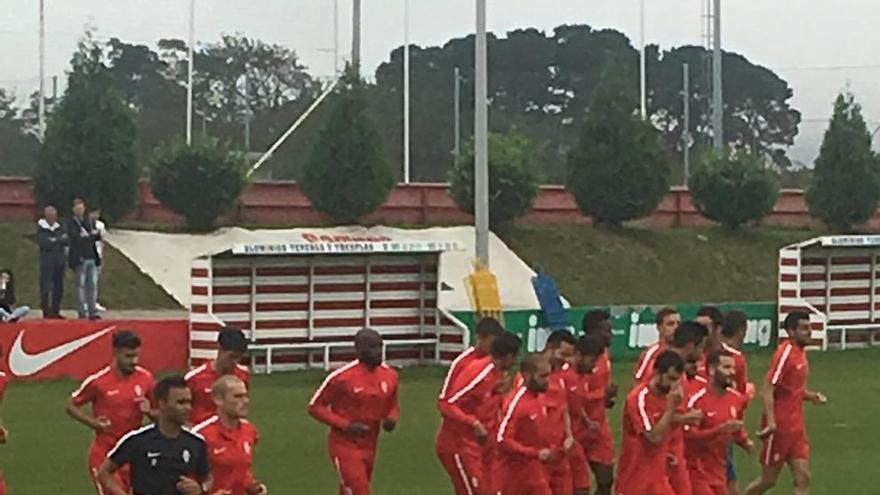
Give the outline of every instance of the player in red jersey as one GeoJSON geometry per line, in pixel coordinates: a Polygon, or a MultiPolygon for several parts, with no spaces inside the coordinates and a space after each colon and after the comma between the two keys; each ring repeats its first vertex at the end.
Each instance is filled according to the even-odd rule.
{"type": "Polygon", "coordinates": [[[212,386],[212,393],[217,405],[217,414],[193,428],[193,432],[203,436],[207,445],[213,483],[212,490],[223,495],[266,495],[268,491],[266,486],[255,479],[252,470],[254,450],[258,442],[258,432],[256,426],[247,420],[249,400],[248,389],[242,380],[235,376],[225,375],[212,386]]]}
{"type": "MultiPolygon", "coordinates": [[[[8,382],[8,378],[5,372],[0,371],[0,405],[3,402],[8,382]]],[[[0,444],[5,444],[7,440],[8,434],[7,430],[3,425],[2,418],[0,418],[0,444]]],[[[6,487],[5,478],[1,469],[0,471],[0,495],[6,495],[6,487]]]]}
{"type": "Polygon", "coordinates": [[[500,452],[499,472],[501,481],[498,493],[505,495],[553,495],[561,492],[554,492],[548,479],[546,465],[567,455],[558,447],[562,442],[561,430],[548,422],[554,421],[547,412],[546,392],[549,386],[551,367],[546,355],[534,353],[526,356],[521,365],[521,373],[523,377],[523,385],[516,389],[506,409],[496,436],[500,452]]]}
{"type": "Polygon", "coordinates": [[[766,377],[762,395],[764,406],[763,428],[758,434],[764,441],[760,459],[763,469],[761,476],[752,482],[745,491],[745,495],[760,495],[772,488],[776,483],[783,465],[787,463],[792,472],[795,495],[804,495],[810,492],[810,469],[809,465],[810,449],[804,421],[803,402],[808,401],[821,405],[827,403],[827,398],[821,393],[807,389],[809,366],[805,348],[810,342],[812,333],[809,314],[795,310],[787,316],[783,324],[790,338],[780,343],[774,355],[766,377]]]}
{"type": "MultiPolygon", "coordinates": [[[[151,373],[138,365],[141,341],[136,333],[129,331],[120,331],[114,335],[112,341],[114,360],[112,364],[85,379],[73,394],[66,407],[68,415],[97,432],[88,455],[89,473],[99,495],[105,494],[105,488],[97,481],[97,471],[119,439],[130,431],[141,427],[145,416],[156,418],[155,401],[153,397],[154,378],[151,373]],[[85,412],[81,407],[88,403],[92,404],[92,415],[85,412]]],[[[129,482],[127,470],[121,470],[116,473],[120,485],[127,489],[129,482]]]]}
{"type": "Polygon", "coordinates": [[[673,339],[675,330],[681,322],[681,317],[677,309],[670,307],[664,307],[656,315],[656,324],[658,332],[658,342],[644,349],[640,355],[635,366],[633,375],[635,380],[634,387],[647,381],[653,368],[653,363],[657,356],[665,350],[667,346],[671,344],[673,339]]]}
{"type": "MultiPolygon", "coordinates": [[[[748,379],[747,361],[741,349],[745,338],[748,322],[748,317],[743,311],[733,310],[725,313],[721,331],[720,349],[732,355],[735,363],[734,367],[735,371],[732,387],[746,398],[745,408],[755,396],[755,386],[748,379]]],[[[740,495],[735,469],[733,454],[733,444],[731,443],[728,449],[728,495],[740,495]]]]}
{"type": "MultiPolygon", "coordinates": [[[[587,409],[592,393],[589,387],[589,379],[595,368],[597,363],[605,353],[604,341],[597,335],[583,335],[577,342],[571,374],[567,372],[564,376],[567,389],[567,397],[571,422],[571,428],[575,443],[570,452],[569,456],[576,494],[589,494],[590,476],[590,461],[586,453],[585,447],[591,436],[599,437],[601,424],[590,417],[587,409]]],[[[607,492],[597,490],[597,493],[610,493],[610,486],[607,492]]],[[[604,417],[604,400],[601,405],[604,417]]],[[[604,427],[607,431],[607,422],[604,427]]]]}
{"type": "Polygon", "coordinates": [[[684,361],[676,352],[664,351],[655,359],[652,378],[647,383],[636,386],[627,396],[623,419],[623,438],[617,478],[614,491],[615,495],[677,495],[670,485],[667,472],[667,459],[670,430],[673,424],[673,419],[685,396],[679,381],[684,370],[684,361]]]}
{"type": "Polygon", "coordinates": [[[699,308],[694,321],[695,321],[705,326],[707,330],[707,337],[705,341],[703,358],[698,362],[698,371],[703,377],[708,379],[707,359],[710,354],[720,349],[722,344],[721,334],[724,316],[719,307],[708,305],[704,305],[699,308]]]}
{"type": "Polygon", "coordinates": [[[476,329],[476,345],[470,347],[465,350],[452,362],[448,371],[438,398],[438,403],[444,399],[449,388],[461,372],[476,360],[489,356],[494,339],[504,332],[504,328],[496,319],[489,317],[484,317],[478,323],[476,329]]]}
{"type": "Polygon", "coordinates": [[[573,437],[569,401],[569,387],[577,388],[578,376],[572,367],[577,340],[573,334],[567,330],[556,330],[551,333],[546,342],[543,354],[552,367],[548,387],[543,396],[546,414],[545,428],[542,432],[546,439],[552,439],[546,447],[561,454],[543,463],[545,475],[553,493],[568,495],[574,493],[578,495],[587,495],[589,491],[590,481],[588,464],[583,450],[573,437]]]}
{"type": "Polygon", "coordinates": [[[218,354],[216,359],[205,363],[189,371],[185,376],[192,394],[192,411],[190,417],[191,424],[199,424],[217,413],[216,406],[212,394],[213,384],[221,377],[227,375],[233,375],[241,379],[247,387],[249,383],[249,372],[247,367],[240,364],[240,362],[247,351],[248,341],[244,334],[241,330],[225,326],[218,334],[218,354]]]}
{"type": "Polygon", "coordinates": [[[382,339],[379,333],[371,329],[361,329],[355,336],[354,340],[357,359],[330,373],[315,393],[308,405],[309,414],[320,422],[329,426],[329,454],[339,477],[339,495],[369,495],[374,463],[380,429],[391,433],[396,427],[399,416],[398,391],[398,373],[382,361],[382,339]]]}
{"type": "Polygon", "coordinates": [[[449,389],[446,398],[439,403],[442,422],[436,440],[436,451],[441,463],[449,474],[456,495],[483,495],[495,493],[491,476],[494,465],[493,451],[490,446],[500,413],[502,399],[508,380],[508,374],[515,364],[521,345],[519,337],[509,332],[505,332],[494,340],[489,357],[477,360],[461,372],[449,389]]]}
{"type": "Polygon", "coordinates": [[[728,495],[728,447],[733,440],[750,454],[755,446],[745,431],[742,419],[742,412],[748,399],[731,387],[735,373],[735,363],[732,355],[722,349],[709,354],[708,360],[709,384],[692,395],[688,400],[688,407],[698,409],[703,413],[701,422],[697,425],[684,427],[687,441],[690,477],[694,495],[728,495]]]}

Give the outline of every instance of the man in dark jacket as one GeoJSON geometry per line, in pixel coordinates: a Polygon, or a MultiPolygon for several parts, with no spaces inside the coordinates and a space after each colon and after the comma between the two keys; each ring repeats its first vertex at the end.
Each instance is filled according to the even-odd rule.
{"type": "Polygon", "coordinates": [[[50,205],[44,208],[44,218],[39,220],[36,235],[40,256],[40,285],[41,305],[44,318],[60,318],[60,306],[63,294],[63,287],[66,264],[66,247],[69,241],[67,233],[58,222],[58,214],[56,208],[50,205]]]}
{"type": "Polygon", "coordinates": [[[73,215],[67,226],[67,232],[70,239],[69,260],[69,266],[76,272],[77,311],[80,318],[100,319],[96,306],[97,298],[97,269],[101,262],[97,251],[96,242],[101,236],[93,222],[85,216],[86,206],[83,199],[77,197],[73,204],[73,215]]]}
{"type": "Polygon", "coordinates": [[[30,310],[28,306],[24,306],[14,307],[16,301],[13,276],[11,271],[6,269],[0,269],[0,323],[13,322],[17,321],[27,315],[30,310]]]}

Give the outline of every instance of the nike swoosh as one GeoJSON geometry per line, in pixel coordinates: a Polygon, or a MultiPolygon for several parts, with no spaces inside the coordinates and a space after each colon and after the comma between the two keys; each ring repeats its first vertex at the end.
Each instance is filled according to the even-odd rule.
{"type": "Polygon", "coordinates": [[[30,354],[24,350],[22,344],[26,330],[21,331],[14,342],[9,354],[9,370],[17,376],[29,376],[38,373],[49,366],[81,348],[98,339],[115,329],[114,325],[102,330],[36,354],[30,354]]]}

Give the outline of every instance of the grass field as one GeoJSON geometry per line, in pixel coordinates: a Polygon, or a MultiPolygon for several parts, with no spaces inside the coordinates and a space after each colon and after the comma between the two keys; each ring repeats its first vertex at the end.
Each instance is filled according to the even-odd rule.
{"type": "MultiPolygon", "coordinates": [[[[880,381],[877,376],[880,349],[811,354],[811,387],[826,393],[831,401],[826,407],[806,406],[813,452],[814,494],[866,495],[880,493],[872,465],[880,444],[880,430],[876,427],[880,381]]],[[[91,494],[85,471],[85,455],[90,439],[89,431],[67,418],[62,406],[75,384],[66,380],[27,384],[13,384],[7,394],[4,419],[11,434],[9,444],[0,449],[10,490],[15,495],[91,494]]],[[[304,372],[254,377],[251,417],[261,430],[262,440],[257,452],[256,472],[276,494],[335,494],[335,476],[326,455],[325,429],[306,416],[305,406],[312,392],[323,377],[323,373],[304,372]]],[[[438,368],[403,369],[401,393],[402,416],[398,431],[382,438],[373,491],[378,495],[445,495],[451,492],[446,477],[433,453],[433,441],[439,419],[433,403],[445,370],[438,368]]],[[[758,470],[757,460],[738,454],[737,465],[741,479],[751,478],[758,470]]],[[[763,377],[770,355],[762,352],[750,360],[752,379],[757,381],[763,377]]],[[[618,362],[614,368],[615,382],[627,384],[632,362],[618,362]]],[[[759,422],[759,403],[749,409],[748,423],[750,432],[756,430],[759,422]]],[[[772,493],[790,493],[788,475],[772,493]]],[[[615,432],[619,432],[620,407],[611,412],[615,432]]]]}

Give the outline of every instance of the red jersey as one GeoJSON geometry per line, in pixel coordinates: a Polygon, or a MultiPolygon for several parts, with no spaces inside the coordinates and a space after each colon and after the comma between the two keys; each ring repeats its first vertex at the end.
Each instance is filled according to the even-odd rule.
{"type": "Polygon", "coordinates": [[[507,406],[496,436],[496,440],[500,446],[503,458],[509,463],[524,462],[529,462],[537,460],[541,449],[550,448],[546,432],[551,426],[552,419],[548,413],[546,394],[530,391],[525,387],[520,387],[515,392],[510,402],[507,406]]]}
{"type": "Polygon", "coordinates": [[[475,347],[469,347],[453,360],[449,368],[440,393],[438,399],[438,403],[445,398],[449,389],[463,370],[467,368],[474,361],[486,358],[488,356],[475,347]]]}
{"type": "Polygon", "coordinates": [[[252,471],[254,449],[258,442],[258,433],[256,427],[247,420],[242,419],[236,428],[227,428],[216,415],[194,427],[192,431],[203,436],[207,445],[210,464],[213,477],[213,486],[212,491],[229,491],[229,495],[246,495],[246,490],[253,485],[255,481],[252,471]]]}
{"type": "Polygon", "coordinates": [[[652,392],[649,383],[636,386],[627,396],[622,425],[623,435],[620,460],[614,493],[618,495],[674,495],[667,476],[667,454],[669,435],[659,444],[654,444],[646,438],[645,434],[651,431],[666,411],[667,403],[667,396],[659,396],[652,392]]]}
{"type": "Polygon", "coordinates": [[[329,441],[346,448],[375,450],[382,422],[387,418],[398,419],[399,415],[398,388],[398,373],[385,363],[372,368],[358,360],[354,360],[329,374],[309,402],[309,413],[319,421],[330,426],[329,441]],[[361,423],[369,426],[369,433],[359,437],[349,435],[346,430],[353,423],[361,423]]]}
{"type": "Polygon", "coordinates": [[[479,441],[475,436],[473,424],[479,420],[491,435],[498,423],[502,398],[497,386],[504,380],[505,373],[496,368],[490,356],[476,360],[463,370],[450,387],[446,398],[438,402],[438,407],[443,418],[436,444],[441,448],[455,446],[462,442],[469,443],[473,446],[479,446],[479,441]]]}
{"type": "MultiPolygon", "coordinates": [[[[212,387],[217,380],[223,376],[215,370],[213,361],[202,364],[184,375],[192,394],[192,410],[190,416],[190,424],[200,424],[218,412],[212,396],[212,387]]],[[[239,378],[249,387],[249,369],[242,365],[236,365],[231,374],[239,378]]]]}
{"type": "Polygon", "coordinates": [[[567,388],[574,378],[574,371],[566,364],[560,369],[553,371],[549,377],[548,388],[542,395],[547,417],[546,426],[542,431],[547,447],[553,449],[561,449],[565,438],[565,413],[569,411],[569,404],[567,398],[567,388]]]}
{"type": "Polygon", "coordinates": [[[585,409],[590,419],[601,424],[607,423],[606,404],[606,396],[608,388],[611,382],[611,363],[606,350],[598,359],[592,372],[585,375],[587,383],[587,393],[585,405],[585,409]]]}
{"type": "MultiPolygon", "coordinates": [[[[744,354],[740,351],[725,343],[721,343],[721,349],[731,354],[734,360],[735,375],[733,378],[733,387],[740,393],[745,395],[748,382],[747,362],[744,354]]],[[[699,363],[698,372],[701,377],[709,379],[708,370],[708,355],[711,353],[707,353],[703,360],[699,363]]]]}
{"type": "Polygon", "coordinates": [[[732,439],[742,446],[747,440],[747,434],[743,429],[734,434],[719,432],[719,428],[724,422],[740,419],[746,400],[745,396],[731,388],[718,395],[710,386],[706,386],[691,396],[687,402],[688,409],[700,409],[703,415],[700,425],[694,426],[686,425],[684,428],[688,451],[689,469],[700,477],[703,483],[714,486],[727,484],[728,445],[732,439]]]}
{"type": "Polygon", "coordinates": [[[140,428],[143,424],[143,414],[140,403],[145,397],[155,408],[155,400],[153,396],[154,378],[150,372],[138,365],[130,375],[122,376],[115,366],[107,366],[84,380],[79,388],[72,394],[73,402],[77,407],[91,402],[93,417],[106,417],[110,422],[109,431],[102,433],[96,432],[94,443],[111,450],[121,437],[130,431],[140,428]]]}
{"type": "Polygon", "coordinates": [[[778,430],[784,432],[799,432],[805,430],[803,407],[803,401],[806,390],[809,371],[809,364],[805,350],[797,345],[790,341],[780,343],[773,357],[767,376],[768,382],[775,386],[774,395],[774,408],[777,426],[778,430]]]}
{"type": "Polygon", "coordinates": [[[589,431],[588,423],[583,419],[583,415],[589,416],[587,410],[587,406],[591,391],[589,387],[589,380],[590,374],[582,374],[572,369],[562,375],[566,391],[566,397],[571,423],[572,434],[576,439],[580,439],[586,436],[589,431]]]}
{"type": "Polygon", "coordinates": [[[654,364],[658,356],[665,350],[665,346],[658,342],[644,349],[637,360],[633,375],[635,379],[635,384],[642,384],[647,383],[653,373],[654,364]]]}

